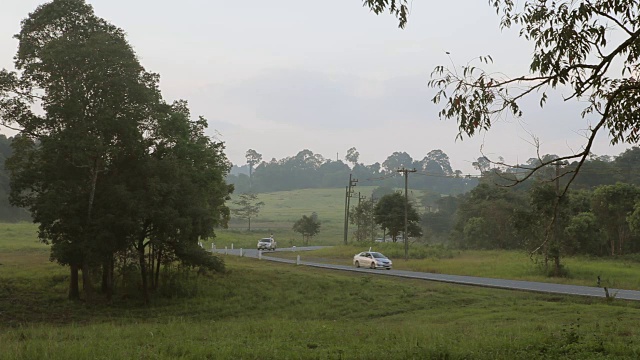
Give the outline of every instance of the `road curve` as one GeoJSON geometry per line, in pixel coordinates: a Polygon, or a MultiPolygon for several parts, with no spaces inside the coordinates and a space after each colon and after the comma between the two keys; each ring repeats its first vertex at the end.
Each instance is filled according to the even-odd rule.
{"type": "MultiPolygon", "coordinates": [[[[299,265],[329,269],[365,273],[442,282],[467,285],[546,293],[606,298],[604,288],[595,287],[513,280],[487,278],[470,276],[450,275],[400,270],[374,270],[349,266],[310,262],[300,260],[299,265]]],[[[609,295],[618,299],[640,301],[640,291],[633,290],[615,289],[609,288],[609,295]]],[[[219,253],[239,256],[242,250],[242,256],[257,258],[259,257],[258,251],[253,249],[221,249],[212,251],[219,253]]],[[[263,251],[261,258],[265,260],[292,264],[296,264],[296,260],[270,257],[267,251],[263,251]]],[[[310,247],[288,248],[277,249],[277,251],[305,251],[323,248],[320,246],[312,246],[310,247]]]]}

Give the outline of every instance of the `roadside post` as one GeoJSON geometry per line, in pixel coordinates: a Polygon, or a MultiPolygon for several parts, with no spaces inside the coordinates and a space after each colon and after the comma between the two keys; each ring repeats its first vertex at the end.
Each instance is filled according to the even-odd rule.
{"type": "Polygon", "coordinates": [[[296,260],[296,265],[300,265],[300,255],[297,255],[296,260]]]}

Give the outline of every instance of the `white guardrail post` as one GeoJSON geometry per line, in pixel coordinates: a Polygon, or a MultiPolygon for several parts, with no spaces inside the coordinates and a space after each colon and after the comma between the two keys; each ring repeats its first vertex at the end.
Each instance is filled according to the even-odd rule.
{"type": "Polygon", "coordinates": [[[262,251],[260,250],[258,250],[258,259],[261,260],[262,258],[262,251]]]}
{"type": "Polygon", "coordinates": [[[244,249],[240,248],[240,257],[244,256],[243,255],[243,250],[244,249]]]}
{"type": "Polygon", "coordinates": [[[228,249],[226,245],[225,247],[225,255],[229,254],[228,253],[228,249]]]}
{"type": "Polygon", "coordinates": [[[300,265],[300,255],[297,255],[296,260],[296,265],[300,265]]]}
{"type": "Polygon", "coordinates": [[[231,250],[235,249],[234,248],[234,244],[232,242],[231,246],[231,250]]]}

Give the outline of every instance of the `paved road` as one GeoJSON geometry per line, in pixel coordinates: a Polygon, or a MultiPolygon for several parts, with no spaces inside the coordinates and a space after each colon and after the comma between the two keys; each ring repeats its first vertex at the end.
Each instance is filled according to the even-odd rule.
{"type": "MultiPolygon", "coordinates": [[[[605,298],[604,289],[597,287],[558,284],[526,281],[498,279],[468,276],[450,275],[418,272],[401,270],[375,270],[350,266],[310,262],[300,260],[299,264],[313,267],[356,272],[435,281],[459,284],[497,288],[569,295],[574,295],[605,298]]],[[[640,301],[640,291],[619,289],[609,289],[609,294],[618,299],[640,301]]],[[[262,252],[262,259],[284,263],[295,264],[297,260],[286,259],[268,256],[270,252],[262,252]]],[[[323,248],[320,246],[310,246],[312,247],[286,248],[278,249],[277,251],[305,251],[323,248]]],[[[258,258],[258,251],[253,249],[242,250],[242,256],[258,258]]],[[[225,251],[230,255],[240,255],[240,249],[230,250],[225,251]]],[[[225,253],[224,249],[217,249],[217,253],[225,253]]]]}

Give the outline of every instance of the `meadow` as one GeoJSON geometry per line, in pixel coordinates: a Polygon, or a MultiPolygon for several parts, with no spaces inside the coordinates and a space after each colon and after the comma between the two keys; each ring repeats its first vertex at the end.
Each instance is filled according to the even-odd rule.
{"type": "Polygon", "coordinates": [[[225,257],[227,273],[191,277],[185,286],[188,291],[167,296],[155,295],[151,307],[144,307],[138,299],[117,299],[111,304],[95,302],[72,303],[66,300],[66,269],[48,261],[47,246],[35,242],[28,226],[1,225],[0,230],[0,359],[317,359],[366,359],[375,358],[408,359],[634,359],[640,355],[640,333],[637,326],[640,303],[516,292],[330,271],[235,257],[225,257]]]}
{"type": "MultiPolygon", "coordinates": [[[[0,224],[0,359],[366,359],[377,358],[402,359],[640,359],[640,331],[636,323],[640,315],[640,303],[615,299],[586,298],[501,290],[318,269],[224,255],[227,272],[199,276],[194,272],[177,287],[156,292],[147,308],[136,294],[124,294],[117,289],[113,303],[95,300],[76,303],[66,300],[68,269],[49,261],[49,247],[38,242],[34,224],[0,224]]],[[[354,253],[372,247],[393,257],[396,268],[456,274],[593,284],[594,274],[604,274],[602,279],[637,289],[637,263],[586,259],[565,259],[573,278],[547,279],[524,252],[463,252],[436,245],[411,245],[412,259],[402,261],[402,244],[373,243],[341,245],[342,211],[329,196],[333,190],[312,190],[308,192],[264,194],[265,208],[251,233],[242,228],[220,229],[210,243],[254,247],[256,240],[272,231],[282,246],[287,241],[300,245],[299,239],[288,228],[276,227],[315,210],[326,226],[312,243],[316,245],[340,245],[301,255],[305,258],[349,264],[354,253]],[[313,196],[330,194],[313,203],[313,196]]]]}
{"type": "MultiPolygon", "coordinates": [[[[436,273],[548,282],[592,286],[596,286],[598,275],[601,279],[601,285],[613,288],[640,290],[640,263],[635,259],[603,259],[583,257],[565,257],[562,261],[568,276],[560,278],[549,277],[540,258],[532,257],[525,251],[464,251],[451,249],[435,244],[410,243],[409,260],[404,261],[404,245],[400,243],[388,243],[354,242],[351,238],[348,245],[343,245],[344,189],[306,189],[291,191],[259,194],[259,199],[265,203],[258,217],[252,220],[252,232],[247,231],[245,222],[234,219],[229,229],[216,229],[216,238],[207,243],[208,248],[212,241],[217,247],[254,248],[259,238],[273,233],[278,242],[278,247],[303,246],[301,236],[290,229],[293,224],[302,214],[309,215],[315,211],[322,224],[320,233],[310,241],[310,245],[329,245],[333,247],[300,255],[308,261],[325,261],[338,264],[349,265],[354,254],[371,248],[382,252],[394,261],[394,267],[401,269],[436,273]]],[[[369,196],[375,187],[360,186],[356,189],[364,196],[369,196]]],[[[295,257],[295,254],[277,253],[274,256],[295,257]]],[[[420,191],[410,191],[410,196],[418,196],[420,191]]],[[[375,236],[382,237],[382,232],[375,236]]]]}

